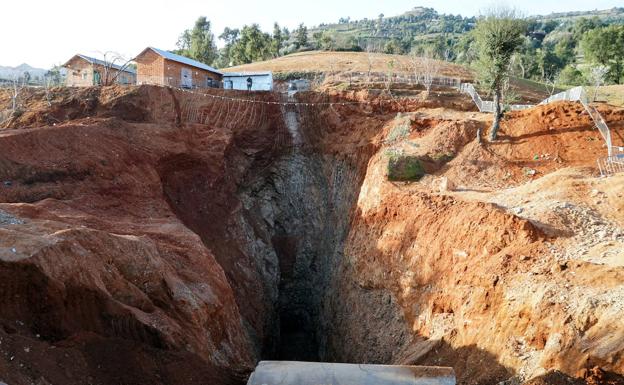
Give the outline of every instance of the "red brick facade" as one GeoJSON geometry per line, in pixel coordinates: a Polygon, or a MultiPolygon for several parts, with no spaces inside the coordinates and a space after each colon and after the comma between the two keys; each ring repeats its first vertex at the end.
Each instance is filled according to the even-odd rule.
{"type": "Polygon", "coordinates": [[[218,87],[221,80],[221,74],[213,72],[168,59],[162,56],[150,49],[146,49],[135,58],[137,65],[137,84],[156,84],[190,88],[201,88],[218,87]]]}

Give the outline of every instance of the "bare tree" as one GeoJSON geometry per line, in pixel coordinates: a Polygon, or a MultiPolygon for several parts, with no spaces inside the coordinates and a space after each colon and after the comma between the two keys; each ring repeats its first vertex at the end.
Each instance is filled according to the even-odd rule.
{"type": "Polygon", "coordinates": [[[11,105],[12,105],[11,109],[14,115],[19,108],[20,107],[19,102],[19,97],[22,91],[26,84],[26,78],[21,76],[19,77],[14,77],[11,81],[11,85],[10,89],[11,93],[10,95],[11,99],[11,105]]]}
{"type": "Polygon", "coordinates": [[[103,68],[103,72],[100,76],[100,80],[99,85],[106,86],[114,84],[118,79],[120,74],[121,74],[127,70],[131,64],[132,59],[128,59],[118,53],[110,51],[106,51],[108,52],[101,53],[103,59],[101,64],[103,68]]]}
{"type": "Polygon", "coordinates": [[[606,76],[609,71],[609,67],[602,65],[597,65],[599,66],[592,67],[589,73],[589,79],[591,83],[594,88],[594,92],[593,94],[592,101],[595,101],[597,97],[599,89],[605,82],[606,76]]]}
{"type": "Polygon", "coordinates": [[[24,87],[26,86],[26,78],[23,76],[16,76],[11,79],[7,88],[8,89],[11,102],[11,108],[4,111],[0,111],[0,124],[3,124],[8,121],[12,118],[17,118],[21,113],[20,96],[24,87]]]}
{"type": "Polygon", "coordinates": [[[425,99],[428,98],[431,88],[436,78],[440,72],[441,66],[439,61],[433,58],[433,56],[429,53],[419,56],[414,53],[411,57],[412,69],[416,78],[416,81],[421,83],[426,88],[425,99]]]}
{"type": "Polygon", "coordinates": [[[45,75],[43,80],[43,84],[45,95],[46,101],[49,107],[50,106],[52,105],[51,100],[52,96],[50,91],[53,86],[55,81],[54,80],[51,76],[49,76],[45,75]]]}
{"type": "Polygon", "coordinates": [[[544,84],[546,89],[549,94],[549,97],[553,95],[555,90],[556,90],[558,82],[558,78],[554,75],[548,76],[545,80],[544,84]]]}

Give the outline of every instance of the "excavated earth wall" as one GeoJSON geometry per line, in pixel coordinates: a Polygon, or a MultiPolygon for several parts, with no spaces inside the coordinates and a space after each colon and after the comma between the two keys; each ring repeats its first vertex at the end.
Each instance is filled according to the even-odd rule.
{"type": "MultiPolygon", "coordinates": [[[[453,365],[462,384],[492,384],[507,380],[518,383],[555,369],[576,377],[599,373],[614,377],[623,372],[624,330],[620,318],[623,269],[578,262],[561,263],[549,257],[551,238],[540,225],[491,203],[385,181],[387,138],[407,111],[419,151],[438,138],[453,137],[452,152],[468,148],[480,121],[470,112],[450,112],[440,108],[444,101],[385,101],[362,93],[302,94],[289,97],[263,92],[244,102],[154,87],[58,90],[50,108],[35,94],[29,96],[30,109],[0,131],[0,381],[10,384],[163,384],[242,384],[259,359],[453,365]],[[417,116],[423,107],[437,118],[417,116]]],[[[430,153],[427,172],[453,175],[452,162],[444,166],[430,153]]],[[[249,99],[251,95],[216,92],[212,95],[249,99]]]]}

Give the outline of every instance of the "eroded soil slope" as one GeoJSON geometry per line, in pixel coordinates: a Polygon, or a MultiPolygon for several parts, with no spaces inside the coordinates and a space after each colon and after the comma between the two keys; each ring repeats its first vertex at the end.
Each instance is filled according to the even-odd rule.
{"type": "MultiPolygon", "coordinates": [[[[621,319],[624,303],[622,177],[596,178],[595,159],[605,152],[599,135],[576,104],[559,103],[507,115],[499,142],[477,145],[476,131],[489,125],[489,116],[470,111],[469,102],[444,90],[425,100],[391,100],[362,91],[294,95],[211,92],[211,96],[144,86],[56,90],[49,103],[40,92],[29,93],[25,112],[11,120],[0,134],[0,378],[8,384],[242,384],[258,359],[324,360],[350,362],[453,365],[462,384],[520,383],[532,379],[534,384],[617,383],[624,370],[624,326],[621,319]],[[416,184],[389,183],[386,178],[388,157],[394,154],[416,155],[428,174],[416,184]]],[[[600,106],[619,141],[623,110],[600,106]]]]}

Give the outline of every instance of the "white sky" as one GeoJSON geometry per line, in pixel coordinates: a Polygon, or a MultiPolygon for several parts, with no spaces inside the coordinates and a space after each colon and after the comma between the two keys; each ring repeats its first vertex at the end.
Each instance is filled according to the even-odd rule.
{"type": "MultiPolygon", "coordinates": [[[[0,11],[5,16],[0,23],[0,65],[16,66],[24,62],[36,67],[46,68],[65,62],[76,52],[97,57],[99,52],[114,51],[132,58],[148,45],[164,49],[174,49],[178,35],[185,29],[191,27],[198,16],[205,15],[213,22],[213,32],[218,36],[226,26],[237,27],[256,22],[266,31],[271,30],[274,21],[291,29],[302,22],[309,26],[336,21],[341,17],[349,16],[353,19],[374,18],[380,13],[390,16],[402,13],[416,6],[426,6],[434,8],[439,12],[471,16],[493,4],[493,0],[419,0],[415,1],[401,0],[263,0],[173,0],[109,0],[102,2],[90,2],[82,0],[27,0],[0,2],[0,11]]],[[[530,15],[562,11],[605,9],[623,5],[621,0],[517,0],[504,2],[530,15]]]]}

